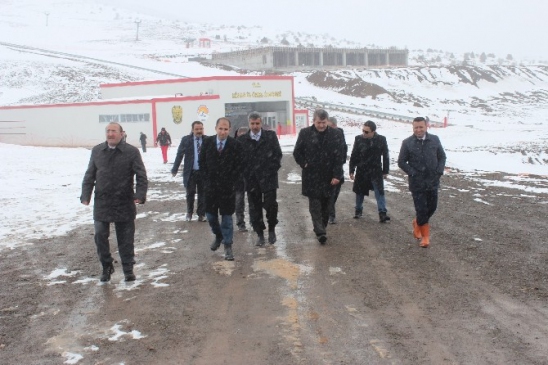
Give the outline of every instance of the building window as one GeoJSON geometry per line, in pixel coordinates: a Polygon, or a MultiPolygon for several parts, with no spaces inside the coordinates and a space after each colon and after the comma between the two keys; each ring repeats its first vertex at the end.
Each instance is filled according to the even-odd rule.
{"type": "Polygon", "coordinates": [[[99,115],[99,123],[109,123],[114,122],[127,123],[150,122],[150,113],[145,113],[143,114],[131,114],[109,115],[99,115]]]}
{"type": "Polygon", "coordinates": [[[119,122],[119,115],[99,115],[99,122],[102,123],[106,123],[119,122]]]}

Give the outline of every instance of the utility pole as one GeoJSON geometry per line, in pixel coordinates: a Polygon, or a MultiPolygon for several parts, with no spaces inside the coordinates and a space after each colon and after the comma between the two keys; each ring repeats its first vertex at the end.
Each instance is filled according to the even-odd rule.
{"type": "Polygon", "coordinates": [[[45,12],[46,18],[46,26],[48,26],[48,21],[50,12],[49,14],[49,12],[45,12]]]}
{"type": "Polygon", "coordinates": [[[138,41],[139,40],[138,36],[139,38],[139,26],[141,22],[141,21],[142,20],[138,19],[134,21],[136,25],[136,36],[135,41],[138,41]]]}

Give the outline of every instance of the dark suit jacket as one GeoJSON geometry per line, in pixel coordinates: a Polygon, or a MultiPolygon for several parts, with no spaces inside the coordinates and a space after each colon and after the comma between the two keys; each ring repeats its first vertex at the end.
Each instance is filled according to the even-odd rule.
{"type": "Polygon", "coordinates": [[[263,193],[279,188],[278,175],[278,171],[281,167],[282,151],[275,131],[261,130],[261,137],[258,142],[253,139],[250,131],[238,138],[242,145],[243,168],[243,172],[246,183],[246,190],[250,191],[258,188],[263,193]]]}
{"type": "Polygon", "coordinates": [[[420,141],[416,136],[412,135],[403,141],[398,158],[398,166],[407,173],[409,181],[409,190],[412,192],[431,190],[438,190],[440,178],[443,175],[446,161],[446,155],[444,150],[438,137],[427,132],[424,141],[420,141]]]}
{"type": "Polygon", "coordinates": [[[235,210],[235,195],[234,193],[236,181],[241,177],[241,169],[242,165],[241,156],[241,147],[240,142],[231,137],[227,137],[222,153],[218,153],[216,141],[216,136],[205,137],[201,150],[199,160],[201,175],[204,180],[204,184],[205,208],[207,213],[217,213],[219,210],[221,215],[232,215],[235,210]]]}
{"type": "MultiPolygon", "coordinates": [[[[190,134],[183,137],[177,151],[177,153],[172,170],[171,169],[172,174],[176,174],[178,171],[180,165],[184,157],[183,170],[183,184],[185,188],[187,188],[191,173],[193,169],[194,161],[194,150],[195,138],[192,132],[190,134]]],[[[202,138],[202,144],[207,136],[203,135],[202,138]]]]}

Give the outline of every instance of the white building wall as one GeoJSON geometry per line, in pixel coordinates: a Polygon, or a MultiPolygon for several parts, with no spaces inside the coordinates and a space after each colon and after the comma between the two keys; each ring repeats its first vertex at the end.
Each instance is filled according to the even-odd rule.
{"type": "Polygon", "coordinates": [[[121,84],[115,84],[101,85],[101,99],[105,100],[121,98],[137,97],[166,96],[199,96],[205,94],[218,94],[216,90],[217,86],[216,81],[209,78],[198,78],[196,79],[173,79],[153,81],[136,82],[121,84]]]}
{"type": "Polygon", "coordinates": [[[218,118],[224,115],[224,106],[219,99],[212,99],[208,100],[198,100],[181,102],[179,101],[156,102],[157,128],[157,133],[159,133],[162,127],[165,127],[167,132],[169,132],[174,145],[178,145],[181,138],[191,132],[191,126],[193,122],[199,120],[204,124],[204,132],[207,136],[215,134],[215,123],[218,118]],[[181,107],[183,116],[181,124],[174,121],[173,114],[173,107],[181,107]]]}
{"type": "MultiPolygon", "coordinates": [[[[108,123],[99,123],[99,115],[150,113],[152,119],[151,102],[137,104],[106,104],[101,105],[91,104],[74,104],[19,108],[0,108],[0,125],[4,125],[3,121],[14,121],[21,128],[14,130],[4,129],[0,131],[0,142],[27,145],[73,147],[92,146],[105,141],[105,128],[108,123]],[[23,134],[10,134],[15,131],[23,134]]],[[[135,140],[138,141],[140,131],[152,134],[152,121],[147,122],[133,123],[121,123],[128,134],[129,138],[128,142],[135,140]]]]}

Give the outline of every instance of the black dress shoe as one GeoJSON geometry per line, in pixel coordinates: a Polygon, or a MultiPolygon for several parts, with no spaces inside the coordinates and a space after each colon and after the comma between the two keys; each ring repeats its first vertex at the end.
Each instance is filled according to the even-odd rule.
{"type": "Polygon", "coordinates": [[[222,242],[223,239],[222,236],[216,236],[216,237],[210,246],[210,248],[212,251],[216,251],[220,246],[222,242]]]}
{"type": "Polygon", "coordinates": [[[111,274],[115,272],[114,266],[113,263],[110,263],[103,266],[103,271],[101,276],[100,279],[101,282],[105,282],[110,281],[111,275],[111,274]]]}
{"type": "Polygon", "coordinates": [[[318,240],[322,245],[326,243],[327,239],[328,238],[324,235],[320,235],[319,237],[318,235],[318,240]]]}
{"type": "Polygon", "coordinates": [[[265,245],[265,240],[264,235],[259,235],[255,244],[255,246],[261,247],[265,245]]]}
{"type": "Polygon", "coordinates": [[[269,231],[268,234],[268,241],[270,244],[274,244],[277,240],[277,239],[275,231],[269,231]]]}

